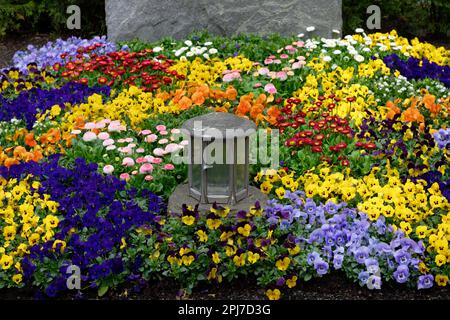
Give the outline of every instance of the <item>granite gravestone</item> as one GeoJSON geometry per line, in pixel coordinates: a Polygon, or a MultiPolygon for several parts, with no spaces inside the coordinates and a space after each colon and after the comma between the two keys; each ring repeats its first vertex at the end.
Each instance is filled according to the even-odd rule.
{"type": "Polygon", "coordinates": [[[142,40],[154,41],[166,36],[172,36],[177,39],[183,38],[191,32],[197,30],[207,30],[218,35],[230,35],[247,32],[261,34],[279,33],[283,35],[294,35],[305,32],[307,26],[315,26],[314,34],[330,38],[333,29],[341,30],[342,25],[341,0],[182,0],[106,0],[106,21],[110,40],[120,41],[138,38],[142,40]]]}

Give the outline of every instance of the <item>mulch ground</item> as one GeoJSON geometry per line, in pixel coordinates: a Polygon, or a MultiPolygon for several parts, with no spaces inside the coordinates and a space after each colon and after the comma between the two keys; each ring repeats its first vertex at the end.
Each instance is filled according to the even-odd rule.
{"type": "Polygon", "coordinates": [[[13,55],[17,51],[26,49],[29,44],[32,44],[36,46],[41,46],[45,44],[49,41],[57,39],[57,35],[43,34],[17,34],[15,35],[9,35],[3,38],[0,38],[0,68],[4,68],[11,64],[13,55]]]}
{"type": "MultiPolygon", "coordinates": [[[[381,290],[371,290],[361,287],[355,283],[351,283],[342,273],[336,273],[299,284],[295,289],[283,290],[282,299],[289,300],[450,300],[450,289],[446,288],[436,287],[426,290],[419,290],[391,283],[384,283],[381,290]]],[[[257,286],[256,282],[251,279],[241,279],[230,283],[223,283],[218,286],[205,285],[195,289],[191,295],[186,296],[180,295],[179,287],[174,281],[168,280],[147,283],[138,293],[131,287],[122,287],[110,291],[100,299],[113,300],[257,300],[266,299],[264,290],[257,286]]],[[[0,300],[27,300],[36,298],[36,293],[30,289],[1,289],[0,294],[0,300]]],[[[87,291],[81,299],[98,299],[95,291],[87,291]]],[[[74,299],[69,296],[62,296],[61,300],[74,299]]]]}

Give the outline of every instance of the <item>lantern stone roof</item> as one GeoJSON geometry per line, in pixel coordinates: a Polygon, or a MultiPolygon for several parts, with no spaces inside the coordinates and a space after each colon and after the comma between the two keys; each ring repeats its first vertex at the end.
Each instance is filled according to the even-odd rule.
{"type": "Polygon", "coordinates": [[[233,114],[222,112],[213,112],[204,115],[192,118],[183,123],[182,128],[183,130],[188,131],[189,135],[199,138],[205,138],[212,137],[216,138],[216,134],[221,136],[219,138],[227,139],[236,138],[241,138],[249,136],[256,132],[256,125],[254,122],[242,117],[237,116],[233,114]]]}

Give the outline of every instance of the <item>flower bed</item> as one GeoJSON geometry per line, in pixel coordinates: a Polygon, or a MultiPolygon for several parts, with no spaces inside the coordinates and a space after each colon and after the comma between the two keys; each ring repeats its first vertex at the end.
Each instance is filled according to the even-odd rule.
{"type": "Polygon", "coordinates": [[[419,289],[448,285],[450,256],[450,169],[449,86],[450,50],[399,37],[394,30],[388,34],[357,34],[338,39],[293,38],[244,36],[229,38],[195,35],[184,41],[109,43],[105,38],[60,40],[16,54],[12,65],[0,74],[0,288],[33,288],[50,297],[81,295],[84,290],[96,290],[99,297],[116,286],[168,279],[175,282],[188,293],[203,282],[221,287],[231,280],[252,277],[265,291],[266,299],[278,299],[302,282],[338,272],[350,281],[372,290],[381,289],[387,281],[419,289]],[[261,130],[280,132],[280,165],[271,169],[253,164],[251,182],[271,199],[236,213],[214,203],[206,212],[184,205],[181,212],[167,213],[168,196],[187,178],[187,167],[171,158],[188,143],[179,137],[181,124],[190,118],[213,111],[228,112],[253,120],[261,130]],[[82,289],[70,290],[68,267],[79,267],[82,289]]]}

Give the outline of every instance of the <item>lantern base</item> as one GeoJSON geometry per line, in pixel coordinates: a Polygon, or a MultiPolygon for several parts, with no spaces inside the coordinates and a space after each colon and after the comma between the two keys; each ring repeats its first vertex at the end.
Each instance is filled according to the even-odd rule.
{"type": "MultiPolygon", "coordinates": [[[[199,204],[199,209],[200,213],[208,212],[212,205],[213,204],[202,204],[196,199],[192,198],[189,194],[189,187],[187,183],[178,185],[172,194],[169,199],[168,208],[168,214],[180,214],[182,211],[182,205],[185,204],[190,205],[193,207],[197,204],[199,204]]],[[[267,195],[261,192],[258,188],[249,185],[249,196],[243,199],[237,203],[233,205],[221,205],[229,207],[231,212],[237,212],[243,210],[248,211],[250,207],[254,206],[255,202],[259,201],[262,207],[264,207],[268,199],[269,199],[267,195]]]]}

